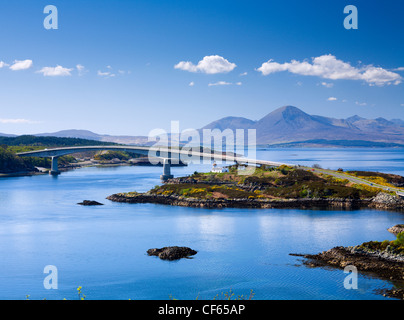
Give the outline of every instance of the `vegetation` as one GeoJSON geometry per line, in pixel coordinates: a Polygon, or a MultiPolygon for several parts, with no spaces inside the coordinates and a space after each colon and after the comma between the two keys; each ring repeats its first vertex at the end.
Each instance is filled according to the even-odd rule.
{"type": "Polygon", "coordinates": [[[378,172],[358,171],[348,171],[347,173],[356,177],[368,180],[377,184],[392,187],[404,187],[404,177],[398,175],[382,173],[378,172]]]}
{"type": "Polygon", "coordinates": [[[95,160],[104,161],[109,161],[115,159],[124,160],[128,160],[132,158],[133,156],[126,152],[120,151],[107,151],[107,152],[96,154],[94,157],[95,160]]]}
{"type": "Polygon", "coordinates": [[[387,251],[391,253],[402,255],[404,255],[404,232],[398,234],[396,240],[391,241],[387,240],[385,240],[381,242],[376,241],[372,241],[364,243],[359,247],[366,250],[374,251],[376,250],[383,251],[387,251]]]}
{"type": "Polygon", "coordinates": [[[319,198],[323,199],[332,198],[357,199],[365,199],[373,197],[383,190],[369,186],[350,183],[347,179],[340,179],[327,175],[290,167],[284,165],[277,168],[257,168],[253,174],[245,176],[237,174],[237,167],[233,165],[227,173],[195,173],[191,176],[187,178],[181,178],[179,183],[169,183],[153,188],[150,193],[158,195],[173,195],[203,199],[221,198],[230,199],[239,199],[286,198],[290,199],[309,198],[319,198]]]}
{"type": "Polygon", "coordinates": [[[32,171],[34,170],[34,166],[25,159],[21,158],[17,156],[13,153],[4,148],[0,148],[0,173],[18,172],[25,171],[32,171]]]}
{"type": "MultiPolygon", "coordinates": [[[[5,173],[26,172],[35,171],[35,167],[51,168],[51,158],[27,157],[18,157],[16,153],[32,151],[47,148],[77,146],[102,145],[115,145],[117,144],[90,140],[74,138],[42,137],[23,135],[24,136],[12,137],[0,137],[0,173],[5,173]]],[[[58,161],[60,166],[67,165],[78,161],[72,156],[68,155],[66,156],[59,157],[58,161]]]]}

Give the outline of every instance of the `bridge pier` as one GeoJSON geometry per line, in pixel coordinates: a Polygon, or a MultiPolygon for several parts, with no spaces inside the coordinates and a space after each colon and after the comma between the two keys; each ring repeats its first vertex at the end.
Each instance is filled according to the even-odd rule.
{"type": "Polygon", "coordinates": [[[50,175],[59,175],[60,173],[60,171],[58,169],[58,157],[56,156],[52,156],[51,163],[51,170],[49,171],[50,175]]]}
{"type": "Polygon", "coordinates": [[[170,159],[164,159],[163,166],[163,175],[160,176],[161,180],[164,181],[169,180],[167,179],[172,179],[174,177],[171,173],[171,164],[170,159]]]}

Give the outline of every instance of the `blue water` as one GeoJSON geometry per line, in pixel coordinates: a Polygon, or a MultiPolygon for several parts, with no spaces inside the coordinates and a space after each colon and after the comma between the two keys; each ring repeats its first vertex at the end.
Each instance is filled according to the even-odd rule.
{"type": "MultiPolygon", "coordinates": [[[[212,299],[218,294],[232,290],[238,295],[248,295],[251,289],[255,292],[255,299],[387,299],[373,292],[377,289],[389,287],[390,283],[360,274],[357,290],[345,290],[343,284],[346,273],[337,269],[308,268],[302,265],[301,259],[288,253],[316,253],[339,245],[348,246],[372,240],[395,239],[386,229],[404,221],[404,214],[371,210],[349,211],[292,210],[282,209],[257,210],[235,209],[212,210],[145,204],[123,204],[111,202],[105,199],[110,194],[128,191],[145,191],[160,183],[159,178],[162,168],[130,167],[97,168],[93,167],[66,172],[55,178],[47,175],[0,179],[0,299],[24,299],[29,294],[31,299],[77,299],[77,287],[82,286],[87,299],[168,299],[170,295],[178,299],[212,299]],[[199,251],[193,258],[170,263],[146,255],[146,249],[170,245],[188,246],[199,251]],[[46,265],[55,265],[58,271],[58,290],[46,290],[43,285],[45,275],[43,271],[46,265]],[[75,204],[85,199],[101,201],[105,206],[85,207],[75,204]]],[[[399,150],[327,149],[272,149],[257,151],[257,158],[310,165],[316,162],[325,168],[363,169],[404,174],[404,152],[399,150]]],[[[171,169],[176,177],[198,171],[208,171],[209,165],[192,165],[188,167],[171,169]]]]}

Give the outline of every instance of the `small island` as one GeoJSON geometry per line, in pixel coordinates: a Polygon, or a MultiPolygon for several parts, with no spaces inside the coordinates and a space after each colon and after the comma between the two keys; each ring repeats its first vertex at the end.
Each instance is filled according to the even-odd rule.
{"type": "Polygon", "coordinates": [[[225,172],[195,173],[189,176],[171,179],[145,193],[132,192],[115,194],[106,198],[112,201],[131,203],[152,203],[179,206],[207,208],[298,208],[302,209],[323,208],[353,209],[368,208],[391,210],[404,210],[404,200],[394,192],[378,186],[390,186],[395,189],[400,188],[394,183],[398,181],[396,175],[392,175],[373,173],[367,177],[366,182],[362,182],[362,174],[359,179],[357,171],[346,173],[346,177],[339,171],[337,176],[305,167],[294,167],[283,165],[279,167],[257,167],[252,174],[241,174],[239,165],[233,165],[225,172]],[[378,184],[372,184],[376,180],[378,184]]]}

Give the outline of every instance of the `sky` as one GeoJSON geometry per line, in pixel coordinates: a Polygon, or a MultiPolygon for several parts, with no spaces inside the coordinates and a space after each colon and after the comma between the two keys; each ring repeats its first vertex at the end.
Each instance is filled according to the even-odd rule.
{"type": "Polygon", "coordinates": [[[121,135],[147,135],[151,130],[159,128],[169,130],[171,121],[179,121],[181,129],[200,128],[213,121],[228,116],[237,116],[257,120],[279,107],[293,105],[310,114],[341,118],[357,115],[368,118],[404,118],[404,1],[342,0],[324,1],[306,0],[265,1],[209,0],[198,1],[128,0],[103,1],[75,0],[21,0],[9,1],[1,0],[0,25],[0,132],[18,134],[42,133],[70,129],[83,129],[102,134],[121,135]],[[358,29],[345,29],[344,20],[353,12],[343,13],[347,4],[357,7],[358,29]],[[57,29],[46,29],[43,22],[52,12],[43,10],[48,4],[57,7],[57,29]]]}

